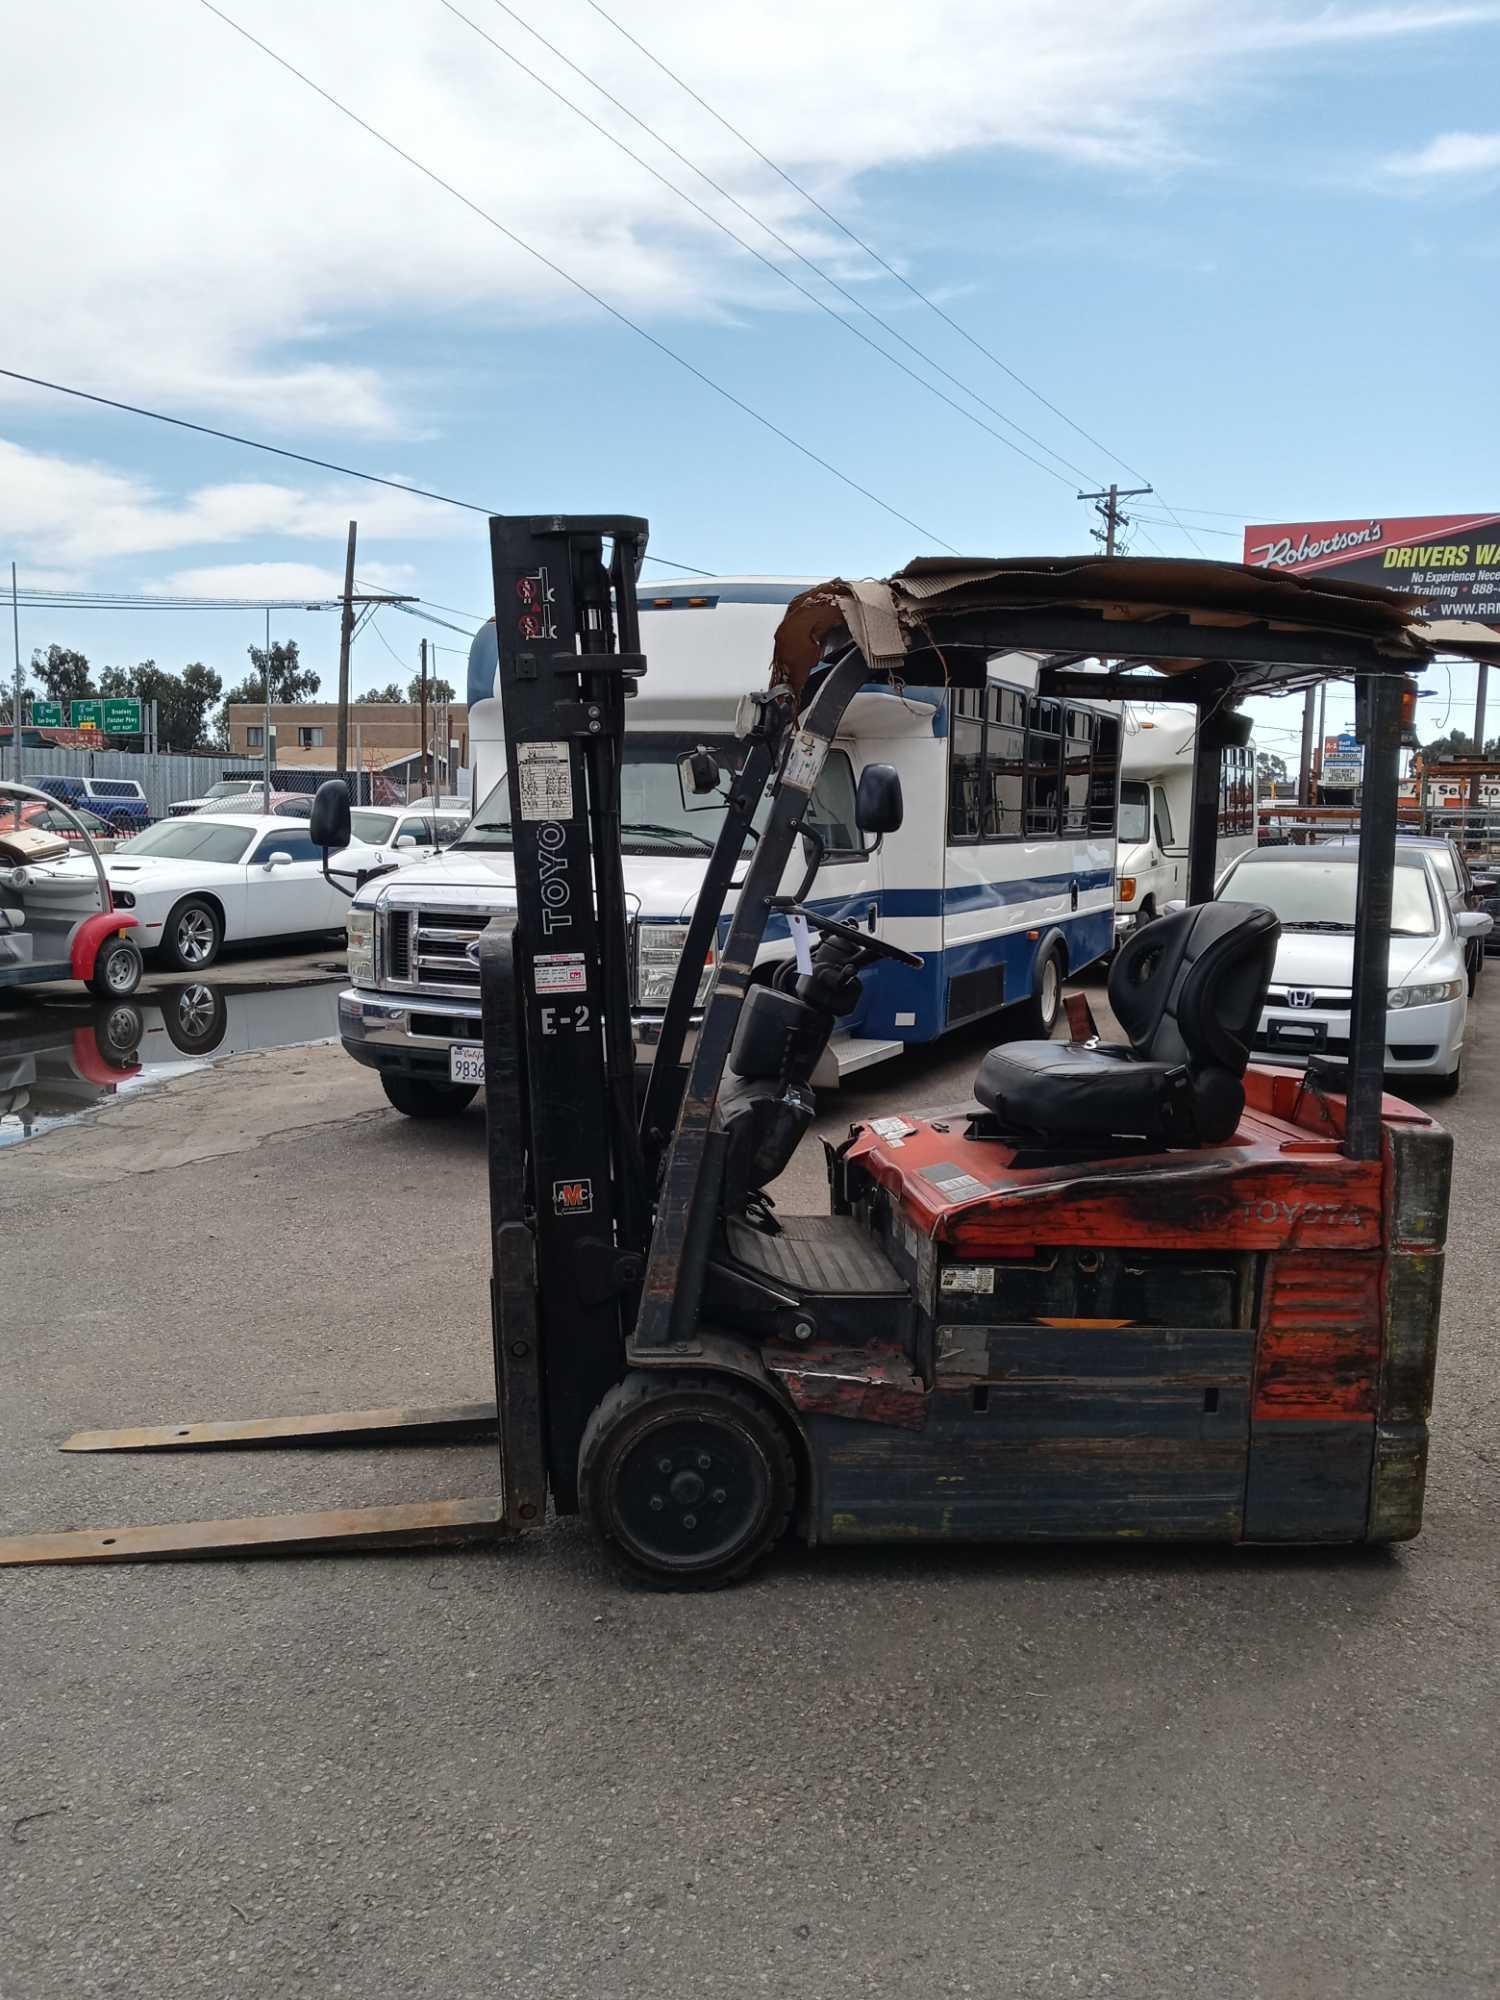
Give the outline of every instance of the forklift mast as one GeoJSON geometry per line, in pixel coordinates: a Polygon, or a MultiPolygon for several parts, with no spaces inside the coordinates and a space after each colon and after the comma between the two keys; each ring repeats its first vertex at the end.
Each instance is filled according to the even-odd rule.
{"type": "Polygon", "coordinates": [[[514,935],[486,937],[479,954],[495,1061],[486,1066],[497,1257],[493,1304],[497,1367],[516,1428],[501,1438],[509,1500],[538,1518],[546,1478],[561,1511],[574,1509],[578,1445],[590,1412],[621,1371],[625,1316],[639,1282],[648,1219],[635,1119],[630,954],[620,846],[620,777],[624,705],[645,665],[638,644],[636,583],[648,525],[634,516],[493,519],[491,540],[517,906],[514,935]]]}

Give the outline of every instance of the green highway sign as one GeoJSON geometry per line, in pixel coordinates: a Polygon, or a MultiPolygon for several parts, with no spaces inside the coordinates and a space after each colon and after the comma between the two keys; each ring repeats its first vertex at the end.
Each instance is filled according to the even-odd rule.
{"type": "Polygon", "coordinates": [[[31,724],[35,727],[63,727],[62,706],[60,702],[41,700],[33,700],[31,704],[31,724]]]}
{"type": "Polygon", "coordinates": [[[142,704],[138,698],[108,698],[102,702],[103,716],[102,726],[105,732],[112,735],[138,735],[142,733],[142,704]]]}
{"type": "Polygon", "coordinates": [[[81,730],[92,729],[103,731],[103,701],[97,697],[71,701],[70,705],[71,727],[81,730]]]}

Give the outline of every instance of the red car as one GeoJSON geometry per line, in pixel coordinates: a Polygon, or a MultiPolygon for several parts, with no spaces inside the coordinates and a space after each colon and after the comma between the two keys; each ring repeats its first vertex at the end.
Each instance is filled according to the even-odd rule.
{"type": "Polygon", "coordinates": [[[0,828],[9,828],[19,824],[50,832],[79,846],[83,845],[77,823],[81,820],[100,852],[110,852],[128,835],[129,829],[122,831],[88,808],[73,807],[71,817],[54,806],[34,800],[0,803],[0,828]]]}

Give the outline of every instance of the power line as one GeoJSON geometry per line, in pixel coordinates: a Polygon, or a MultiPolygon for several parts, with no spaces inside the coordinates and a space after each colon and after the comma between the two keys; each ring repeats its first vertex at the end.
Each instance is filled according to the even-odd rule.
{"type": "Polygon", "coordinates": [[[738,141],[914,297],[931,310],[982,355],[1096,449],[1115,460],[1135,477],[1145,477],[1071,418],[948,313],[829,208],[821,200],[761,148],[595,0],[585,0],[592,9],[738,141]]]}
{"type": "MultiPolygon", "coordinates": [[[[975,402],[1076,475],[1086,479],[1091,476],[984,398],[819,265],[553,43],[504,0],[491,1],[575,74],[836,293],[975,402]]],[[[857,338],[1005,446],[1065,485],[1064,476],[1031,456],[953,400],[866,335],[842,315],[655,168],[601,123],[479,26],[450,0],[439,3],[503,56],[750,255],[857,338]]]]}
{"type": "MultiPolygon", "coordinates": [[[[326,460],[158,411],[1,366],[0,377],[225,441],[406,494],[425,498],[489,517],[502,512],[501,508],[472,502],[326,460]]],[[[715,572],[661,558],[653,553],[652,560],[665,567],[697,575],[711,575],[715,572]]]]}
{"type": "MultiPolygon", "coordinates": [[[[615,18],[598,0],[587,0],[587,5],[763,163],[887,273],[988,360],[1090,444],[1144,482],[1147,476],[1076,422],[952,316],[805,187],[615,18]]],[[[1190,528],[1174,516],[1175,525],[1203,553],[1190,528]]],[[[1171,504],[1157,490],[1163,506],[1172,514],[1171,504]]]]}
{"type": "Polygon", "coordinates": [[[953,555],[959,551],[843,471],[746,402],[529,242],[373,125],[210,1],[198,0],[202,7],[395,155],[454,198],[503,237],[700,381],[703,385],[839,481],[900,522],[953,555]]]}

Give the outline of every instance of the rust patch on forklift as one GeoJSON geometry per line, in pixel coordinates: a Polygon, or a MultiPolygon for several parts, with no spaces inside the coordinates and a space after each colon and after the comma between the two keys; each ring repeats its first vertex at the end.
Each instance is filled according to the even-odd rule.
{"type": "Polygon", "coordinates": [[[765,1351],[766,1365],[783,1384],[795,1407],[802,1413],[832,1416],[920,1431],[927,1423],[927,1396],[922,1384],[912,1373],[910,1360],[904,1350],[894,1345],[847,1349],[813,1344],[793,1355],[765,1351]]]}
{"type": "Polygon", "coordinates": [[[1368,1418],[1375,1412],[1383,1333],[1382,1262],[1378,1254],[1353,1255],[1292,1252],[1268,1260],[1253,1417],[1334,1420],[1368,1418]]]}

